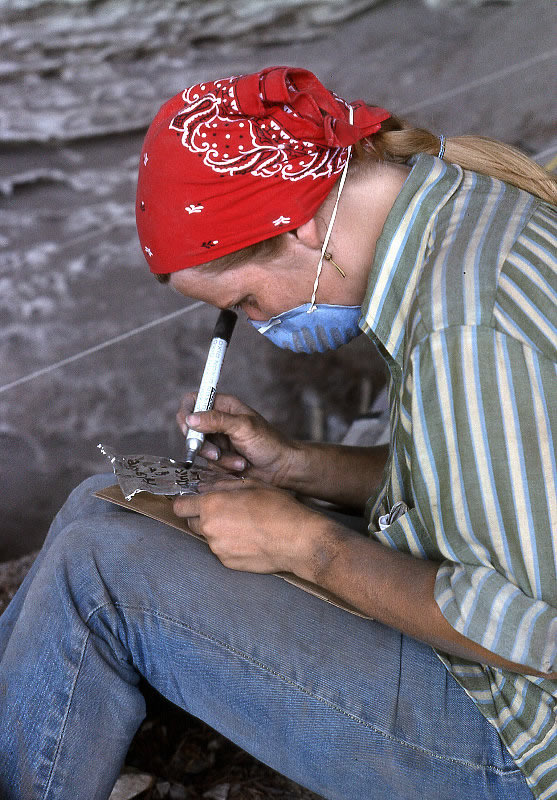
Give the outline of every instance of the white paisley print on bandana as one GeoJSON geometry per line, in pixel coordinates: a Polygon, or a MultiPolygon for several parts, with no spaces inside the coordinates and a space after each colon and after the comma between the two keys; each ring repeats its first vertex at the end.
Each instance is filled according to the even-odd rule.
{"type": "MultiPolygon", "coordinates": [[[[279,175],[285,180],[296,181],[306,177],[318,178],[331,176],[341,172],[347,157],[347,148],[332,148],[295,139],[275,120],[269,117],[247,117],[241,114],[235,94],[235,84],[239,78],[233,77],[215,82],[209,92],[203,83],[183,91],[185,107],[172,119],[169,128],[180,133],[182,143],[190,152],[203,155],[204,163],[217,173],[240,174],[250,173],[258,177],[273,177],[279,175]]],[[[294,115],[294,110],[285,107],[285,111],[294,115]]]]}

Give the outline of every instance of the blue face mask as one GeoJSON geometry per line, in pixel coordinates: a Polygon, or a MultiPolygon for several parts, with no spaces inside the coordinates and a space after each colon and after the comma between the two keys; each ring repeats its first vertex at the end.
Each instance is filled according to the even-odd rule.
{"type": "Polygon", "coordinates": [[[354,338],[361,332],[357,324],[362,314],[360,306],[346,306],[321,304],[314,306],[312,311],[307,313],[312,304],[308,303],[282,313],[264,322],[250,320],[251,324],[263,335],[279,347],[302,353],[315,353],[337,348],[354,338]]]}

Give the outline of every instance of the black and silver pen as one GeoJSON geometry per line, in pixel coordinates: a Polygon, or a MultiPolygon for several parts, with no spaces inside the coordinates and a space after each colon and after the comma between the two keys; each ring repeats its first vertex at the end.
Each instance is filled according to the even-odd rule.
{"type": "MultiPolygon", "coordinates": [[[[233,310],[222,310],[217,320],[203,373],[197,398],[193,413],[210,410],[213,406],[215,397],[217,384],[220,374],[224,358],[238,316],[233,310]]],[[[186,450],[185,467],[191,468],[204,442],[204,434],[189,428],[186,438],[186,450]]]]}

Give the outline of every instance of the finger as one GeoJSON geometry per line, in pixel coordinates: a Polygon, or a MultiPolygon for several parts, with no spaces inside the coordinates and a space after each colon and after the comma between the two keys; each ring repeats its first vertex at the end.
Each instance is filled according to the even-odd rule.
{"type": "Polygon", "coordinates": [[[225,453],[229,454],[232,452],[229,437],[223,434],[210,434],[205,437],[204,445],[200,453],[203,457],[207,458],[212,461],[218,461],[222,454],[225,453]],[[209,446],[206,453],[204,448],[207,442],[209,446]]]}
{"type": "Polygon", "coordinates": [[[200,513],[200,497],[197,495],[180,495],[173,501],[173,509],[175,514],[180,517],[185,518],[199,517],[200,513]]]}
{"type": "Polygon", "coordinates": [[[210,411],[200,412],[187,415],[185,419],[186,424],[191,428],[202,433],[209,434],[225,434],[232,438],[239,435],[246,434],[252,427],[252,420],[248,415],[242,414],[232,414],[214,409],[210,411]]]}
{"type": "Polygon", "coordinates": [[[200,482],[199,487],[200,494],[208,494],[212,492],[226,492],[238,490],[242,490],[248,488],[253,488],[264,485],[260,482],[254,479],[249,479],[243,476],[228,475],[207,483],[200,482]]]}
{"type": "Polygon", "coordinates": [[[240,438],[250,437],[253,433],[260,416],[254,410],[244,404],[232,395],[217,395],[213,411],[189,413],[196,400],[197,394],[193,392],[184,395],[181,408],[176,415],[178,424],[185,437],[191,428],[207,435],[206,441],[211,442],[214,447],[204,443],[200,455],[213,462],[220,461],[220,455],[227,450],[231,456],[224,461],[225,468],[233,470],[242,470],[246,468],[247,464],[234,450],[228,438],[237,434],[240,438]]]}
{"type": "Polygon", "coordinates": [[[199,517],[190,517],[187,521],[187,525],[189,530],[195,534],[204,538],[205,538],[202,532],[199,517]]]}
{"type": "Polygon", "coordinates": [[[231,451],[231,446],[230,442],[229,437],[224,434],[211,434],[206,437],[206,439],[212,442],[222,453],[231,451]]]}
{"type": "MultiPolygon", "coordinates": [[[[215,437],[210,436],[206,437],[198,454],[210,461],[218,461],[222,453],[222,447],[215,441],[215,437]]],[[[189,429],[187,425],[184,425],[181,429],[184,436],[187,440],[189,429]]],[[[226,443],[223,449],[229,449],[228,443],[226,443]]]]}
{"type": "Polygon", "coordinates": [[[245,458],[234,453],[224,453],[215,461],[218,461],[218,466],[226,470],[229,470],[233,472],[241,472],[248,468],[249,463],[245,458]]]}
{"type": "MultiPolygon", "coordinates": [[[[204,441],[201,449],[199,455],[210,461],[217,461],[220,457],[223,447],[228,447],[227,437],[222,437],[217,436],[213,437],[207,437],[204,441]],[[218,441],[222,439],[222,443],[218,441]]],[[[189,431],[189,427],[185,420],[185,414],[181,411],[179,411],[176,416],[177,423],[183,435],[186,437],[189,431]]]]}
{"type": "Polygon", "coordinates": [[[213,442],[206,440],[203,445],[200,451],[200,455],[206,459],[210,461],[218,461],[221,456],[221,452],[220,448],[216,446],[213,442]]]}

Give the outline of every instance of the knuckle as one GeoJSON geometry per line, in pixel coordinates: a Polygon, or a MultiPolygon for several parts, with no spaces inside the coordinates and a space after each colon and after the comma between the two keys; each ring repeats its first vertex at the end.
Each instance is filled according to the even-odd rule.
{"type": "Polygon", "coordinates": [[[224,424],[225,418],[225,413],[219,410],[213,410],[211,413],[214,419],[216,424],[220,427],[224,424]]]}
{"type": "Polygon", "coordinates": [[[245,413],[241,413],[236,415],[237,426],[245,431],[251,431],[253,428],[253,421],[252,417],[245,413]]]}
{"type": "Polygon", "coordinates": [[[219,410],[214,410],[208,413],[211,413],[210,421],[216,432],[224,431],[228,429],[227,421],[229,417],[225,413],[219,410]]]}
{"type": "Polygon", "coordinates": [[[203,431],[207,433],[215,432],[218,428],[219,423],[216,414],[219,413],[212,410],[208,411],[196,412],[199,416],[200,422],[198,428],[203,431]]]}

